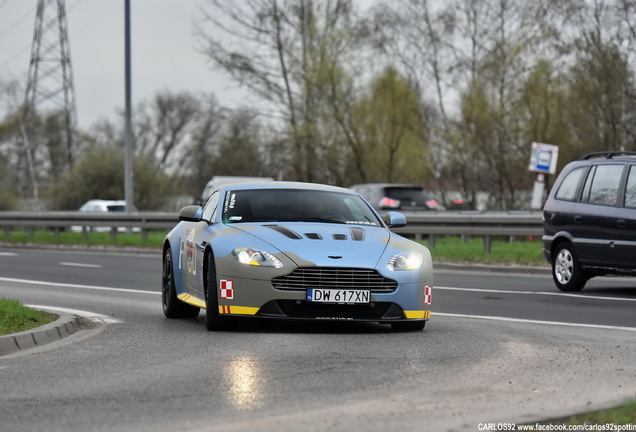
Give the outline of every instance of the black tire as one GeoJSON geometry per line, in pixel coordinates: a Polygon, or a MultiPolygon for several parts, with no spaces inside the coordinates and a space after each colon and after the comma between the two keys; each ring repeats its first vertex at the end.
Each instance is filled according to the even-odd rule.
{"type": "Polygon", "coordinates": [[[206,280],[205,288],[206,310],[206,327],[208,331],[233,330],[237,328],[237,322],[235,317],[230,317],[224,316],[219,313],[218,296],[218,290],[216,278],[216,270],[214,256],[210,253],[206,253],[206,280]]]}
{"type": "Polygon", "coordinates": [[[162,284],[162,303],[164,315],[169,318],[185,318],[192,319],[197,317],[200,311],[200,308],[184,303],[177,298],[174,282],[174,273],[171,250],[169,248],[165,250],[163,257],[162,284]]]}
{"type": "Polygon", "coordinates": [[[583,270],[580,264],[575,250],[572,244],[568,242],[561,242],[554,248],[552,264],[552,275],[555,283],[558,289],[565,292],[576,292],[582,290],[590,276],[588,273],[583,270]]]}
{"type": "Polygon", "coordinates": [[[395,322],[391,323],[392,330],[397,331],[422,331],[425,327],[426,321],[406,321],[402,322],[395,322]]]}

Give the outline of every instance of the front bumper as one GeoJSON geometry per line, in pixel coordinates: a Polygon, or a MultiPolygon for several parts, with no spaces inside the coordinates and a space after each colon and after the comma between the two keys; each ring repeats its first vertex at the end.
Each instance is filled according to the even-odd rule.
{"type": "Polygon", "coordinates": [[[314,320],[339,320],[352,321],[389,322],[429,320],[430,311],[409,311],[411,316],[416,314],[417,318],[406,318],[409,314],[396,304],[389,302],[372,302],[368,304],[343,305],[339,304],[318,304],[305,301],[274,300],[267,303],[257,312],[256,316],[263,317],[285,319],[314,320]]]}
{"type": "MultiPolygon", "coordinates": [[[[418,283],[400,284],[391,292],[371,292],[371,302],[363,304],[344,304],[311,302],[307,300],[306,289],[284,290],[274,288],[270,280],[260,280],[232,278],[233,293],[230,299],[219,294],[219,313],[224,315],[303,320],[335,320],[381,322],[416,321],[429,320],[432,286],[418,283]]],[[[222,286],[225,279],[220,278],[217,286],[222,286]]]]}

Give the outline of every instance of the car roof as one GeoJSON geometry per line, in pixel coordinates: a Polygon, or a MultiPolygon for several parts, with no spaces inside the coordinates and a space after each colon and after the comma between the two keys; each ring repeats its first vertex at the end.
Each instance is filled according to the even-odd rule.
{"type": "Polygon", "coordinates": [[[102,204],[109,205],[118,204],[116,205],[122,204],[126,204],[126,200],[110,200],[96,199],[92,199],[83,204],[83,205],[90,204],[102,204]]]}
{"type": "Polygon", "coordinates": [[[635,162],[636,160],[636,152],[622,151],[601,151],[599,152],[595,152],[589,153],[567,163],[564,167],[561,172],[563,174],[577,168],[590,166],[592,164],[605,164],[635,162]]]}
{"type": "Polygon", "coordinates": [[[589,153],[577,159],[577,161],[594,160],[604,159],[613,160],[631,160],[633,161],[636,156],[636,152],[632,151],[601,151],[589,153]]]}
{"type": "Polygon", "coordinates": [[[225,184],[219,189],[226,190],[230,189],[235,190],[266,189],[295,189],[331,191],[352,194],[357,194],[349,189],[336,186],[315,183],[303,182],[281,181],[260,181],[262,182],[239,183],[225,184]]]}
{"type": "Polygon", "coordinates": [[[421,188],[422,187],[414,184],[404,183],[363,183],[361,184],[356,184],[351,186],[351,188],[355,187],[364,186],[370,186],[382,188],[391,187],[417,188],[421,188]]]}

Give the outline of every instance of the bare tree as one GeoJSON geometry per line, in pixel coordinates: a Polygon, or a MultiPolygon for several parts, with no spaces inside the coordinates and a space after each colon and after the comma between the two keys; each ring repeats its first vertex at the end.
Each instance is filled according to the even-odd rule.
{"type": "Polygon", "coordinates": [[[178,167],[185,144],[188,139],[198,120],[198,116],[201,110],[200,103],[194,95],[185,92],[174,94],[166,92],[156,94],[151,104],[142,104],[136,109],[135,140],[135,153],[152,155],[157,161],[157,168],[172,172],[178,167]]]}
{"type": "Polygon", "coordinates": [[[328,93],[329,75],[346,59],[356,32],[353,4],[351,0],[328,0],[324,1],[300,0],[248,0],[240,2],[228,2],[220,0],[208,0],[204,21],[199,27],[198,33],[203,45],[203,51],[217,66],[228,73],[231,77],[270,104],[282,119],[289,146],[292,175],[295,179],[310,181],[325,179],[323,165],[326,149],[323,142],[329,122],[320,121],[324,113],[323,102],[328,93]]]}

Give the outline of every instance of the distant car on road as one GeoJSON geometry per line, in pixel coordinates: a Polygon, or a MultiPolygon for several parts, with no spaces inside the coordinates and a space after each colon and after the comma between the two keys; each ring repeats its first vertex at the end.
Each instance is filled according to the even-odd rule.
{"type": "Polygon", "coordinates": [[[552,269],[553,280],[561,291],[580,291],[591,277],[608,274],[636,276],[636,152],[598,152],[586,155],[564,167],[549,194],[543,210],[544,227],[543,252],[552,269]]]}
{"type": "Polygon", "coordinates": [[[195,200],[194,205],[203,205],[213,191],[223,185],[235,183],[242,183],[266,181],[274,181],[274,178],[270,177],[239,176],[213,176],[206,184],[200,197],[195,200]]]}
{"type": "Polygon", "coordinates": [[[381,183],[355,184],[349,188],[358,193],[368,201],[372,205],[374,209],[383,211],[388,210],[419,211],[443,210],[443,206],[429,193],[419,186],[411,184],[381,183]]]}
{"type": "MultiPolygon", "coordinates": [[[[78,210],[79,212],[86,213],[97,214],[118,213],[122,213],[126,211],[126,200],[114,200],[92,199],[83,204],[78,210]]],[[[110,231],[112,227],[106,226],[87,226],[86,229],[92,231],[110,231]]],[[[79,226],[71,226],[71,231],[81,231],[83,227],[79,226]]],[[[125,227],[118,227],[117,230],[123,232],[129,229],[125,227]]],[[[131,212],[136,212],[139,210],[134,206],[132,206],[131,212]]],[[[133,231],[140,231],[140,228],[134,228],[133,231]]]]}
{"type": "MultiPolygon", "coordinates": [[[[126,209],[126,200],[112,200],[92,199],[83,204],[79,209],[80,212],[98,212],[102,213],[109,212],[124,212],[126,209]]],[[[138,211],[135,207],[132,211],[138,211]]]]}
{"type": "Polygon", "coordinates": [[[388,228],[406,225],[406,218],[398,212],[389,212],[383,220],[357,193],[345,188],[307,183],[273,181],[227,185],[215,190],[203,206],[185,206],[179,214],[180,222],[168,233],[163,246],[162,297],[163,311],[167,318],[196,318],[202,308],[206,310],[206,326],[208,330],[233,329],[238,318],[253,318],[299,320],[359,321],[391,324],[395,330],[422,330],[429,318],[433,279],[431,254],[426,247],[395,234],[388,228]]]}

